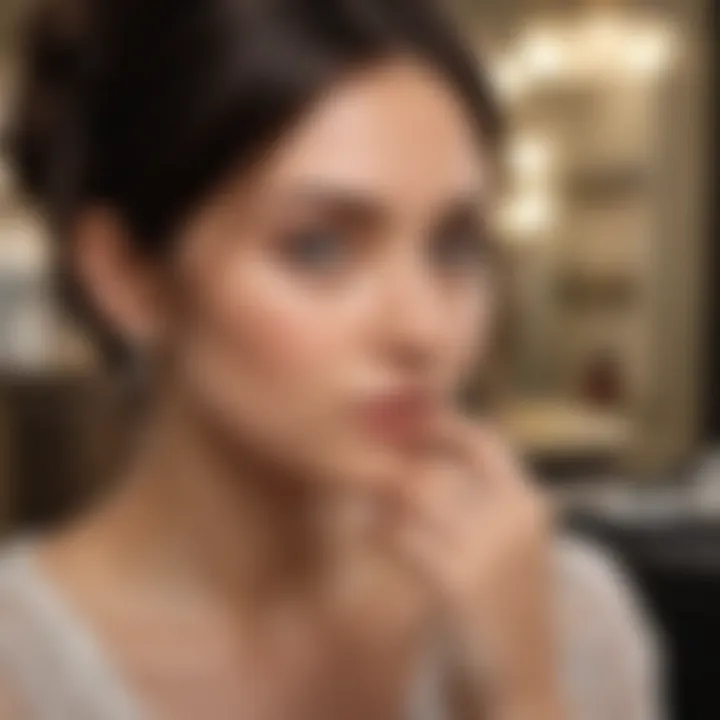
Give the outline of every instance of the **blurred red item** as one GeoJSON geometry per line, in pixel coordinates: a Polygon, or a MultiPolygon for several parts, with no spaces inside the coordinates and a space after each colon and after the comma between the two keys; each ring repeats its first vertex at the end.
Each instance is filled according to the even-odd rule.
{"type": "Polygon", "coordinates": [[[595,405],[606,408],[618,406],[622,402],[623,386],[621,369],[617,358],[610,354],[606,354],[598,357],[589,364],[585,375],[583,393],[587,399],[595,405]]]}

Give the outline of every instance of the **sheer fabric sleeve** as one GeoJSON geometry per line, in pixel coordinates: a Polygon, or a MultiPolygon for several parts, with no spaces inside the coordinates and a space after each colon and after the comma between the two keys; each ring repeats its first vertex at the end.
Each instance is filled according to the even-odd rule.
{"type": "Polygon", "coordinates": [[[663,660],[659,635],[629,578],[616,560],[591,545],[572,541],[563,541],[559,554],[562,598],[559,604],[563,658],[562,668],[566,680],[569,720],[660,720],[663,716],[663,660]]]}

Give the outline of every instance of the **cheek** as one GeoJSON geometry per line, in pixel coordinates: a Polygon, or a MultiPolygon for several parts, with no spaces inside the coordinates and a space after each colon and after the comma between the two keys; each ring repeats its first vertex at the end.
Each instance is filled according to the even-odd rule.
{"type": "Polygon", "coordinates": [[[320,478],[362,478],[376,474],[375,460],[359,452],[353,433],[347,433],[345,408],[361,366],[358,304],[310,294],[276,271],[253,267],[251,263],[238,263],[238,268],[226,267],[214,275],[214,282],[197,287],[186,297],[193,310],[183,313],[183,318],[193,317],[189,324],[184,320],[183,337],[175,353],[180,365],[180,382],[196,407],[229,437],[241,440],[245,449],[267,460],[306,470],[308,474],[320,478]]]}
{"type": "Polygon", "coordinates": [[[291,285],[258,273],[253,277],[245,277],[225,292],[221,291],[217,303],[217,311],[222,327],[246,365],[251,366],[281,387],[303,380],[317,377],[331,368],[343,353],[345,334],[344,328],[332,308],[312,300],[291,285]]]}
{"type": "Polygon", "coordinates": [[[205,372],[212,372],[216,383],[244,392],[246,397],[269,401],[274,397],[281,397],[287,409],[289,399],[308,401],[322,394],[322,388],[331,384],[332,374],[342,367],[348,345],[347,330],[332,307],[313,300],[289,284],[247,261],[227,264],[214,275],[213,281],[197,289],[196,320],[188,342],[194,355],[202,354],[205,372]]]}

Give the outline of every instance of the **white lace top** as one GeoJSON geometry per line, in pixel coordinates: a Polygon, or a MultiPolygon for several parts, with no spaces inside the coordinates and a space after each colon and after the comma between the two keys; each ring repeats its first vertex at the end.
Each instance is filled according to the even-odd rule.
{"type": "MultiPolygon", "coordinates": [[[[100,646],[34,562],[31,545],[16,543],[0,553],[0,719],[5,720],[144,720],[150,717],[114,669],[110,650],[100,646]]],[[[618,568],[595,549],[572,542],[562,542],[558,552],[558,608],[561,625],[562,671],[572,720],[657,720],[662,716],[658,695],[658,658],[655,638],[618,568]]],[[[449,720],[443,709],[441,668],[423,662],[414,687],[408,689],[408,720],[449,720]]]]}

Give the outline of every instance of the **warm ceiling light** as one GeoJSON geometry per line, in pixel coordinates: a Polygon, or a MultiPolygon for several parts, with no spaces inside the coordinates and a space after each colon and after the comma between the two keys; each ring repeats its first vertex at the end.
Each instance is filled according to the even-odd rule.
{"type": "Polygon", "coordinates": [[[513,172],[520,182],[546,180],[552,165],[552,153],[548,142],[543,138],[535,136],[519,136],[511,145],[509,151],[509,163],[513,172]]]}
{"type": "Polygon", "coordinates": [[[625,51],[625,60],[629,70],[644,78],[651,78],[659,75],[668,68],[672,60],[674,49],[673,35],[669,30],[660,28],[648,28],[643,31],[634,34],[625,51]]]}
{"type": "Polygon", "coordinates": [[[548,195],[540,193],[527,193],[508,200],[501,209],[498,218],[500,230],[516,239],[526,240],[537,239],[552,228],[557,213],[554,202],[548,195]]]}
{"type": "Polygon", "coordinates": [[[556,79],[563,71],[566,65],[566,50],[561,37],[549,28],[536,28],[528,33],[521,45],[521,51],[522,63],[526,71],[533,79],[541,81],[556,79]]]}
{"type": "Polygon", "coordinates": [[[527,73],[522,65],[515,56],[507,54],[497,59],[491,66],[491,80],[496,90],[502,98],[511,102],[520,98],[527,88],[528,82],[528,77],[527,73]]]}

